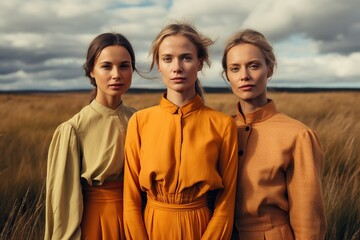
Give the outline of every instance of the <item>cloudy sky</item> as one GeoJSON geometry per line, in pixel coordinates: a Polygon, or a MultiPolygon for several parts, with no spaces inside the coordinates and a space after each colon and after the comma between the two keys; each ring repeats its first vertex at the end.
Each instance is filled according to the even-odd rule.
{"type": "MultiPolygon", "coordinates": [[[[82,66],[89,43],[97,35],[104,32],[119,32],[128,37],[134,47],[139,68],[146,73],[150,62],[148,51],[152,41],[161,28],[175,20],[185,21],[194,24],[198,30],[216,41],[210,49],[212,63],[211,68],[206,68],[200,76],[203,86],[226,86],[221,76],[221,57],[224,43],[231,34],[243,28],[252,28],[263,32],[273,44],[278,61],[278,68],[269,86],[304,87],[341,87],[360,88],[360,0],[334,0],[223,0],[219,1],[201,0],[13,0],[0,2],[0,90],[50,90],[83,89],[91,88],[88,79],[84,77],[82,66]]],[[[161,80],[145,80],[134,74],[132,87],[162,87],[161,80]]]]}

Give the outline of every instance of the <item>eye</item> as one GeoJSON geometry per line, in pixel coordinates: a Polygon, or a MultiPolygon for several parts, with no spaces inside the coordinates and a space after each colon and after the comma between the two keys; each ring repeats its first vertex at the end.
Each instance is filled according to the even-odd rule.
{"type": "Polygon", "coordinates": [[[130,64],[128,63],[122,63],[119,67],[122,69],[126,69],[130,68],[130,64]]]}
{"type": "Polygon", "coordinates": [[[249,69],[256,70],[260,67],[260,65],[256,63],[251,64],[249,65],[249,69]]]}
{"type": "Polygon", "coordinates": [[[190,56],[183,56],[182,59],[184,62],[190,62],[192,59],[192,57],[190,56]]]}
{"type": "Polygon", "coordinates": [[[235,73],[239,71],[239,67],[236,66],[232,66],[231,68],[230,66],[228,70],[231,72],[235,73]]]}
{"type": "Polygon", "coordinates": [[[172,58],[169,56],[164,56],[162,59],[163,61],[167,63],[171,62],[172,58]]]}
{"type": "Polygon", "coordinates": [[[109,64],[105,64],[101,66],[101,68],[107,70],[109,70],[113,67],[109,64]]]}

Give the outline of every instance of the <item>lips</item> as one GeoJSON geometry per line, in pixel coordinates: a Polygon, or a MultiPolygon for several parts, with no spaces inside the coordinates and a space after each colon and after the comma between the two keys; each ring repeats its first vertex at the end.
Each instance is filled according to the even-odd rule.
{"type": "Polygon", "coordinates": [[[184,77],[176,77],[172,78],[169,80],[177,82],[181,82],[187,79],[184,77]]]}
{"type": "Polygon", "coordinates": [[[120,88],[125,84],[119,84],[121,83],[117,84],[110,84],[109,85],[108,84],[109,88],[116,89],[120,88]]]}
{"type": "Polygon", "coordinates": [[[240,89],[246,91],[250,90],[256,86],[251,84],[245,84],[247,85],[243,85],[239,87],[240,89]]]}

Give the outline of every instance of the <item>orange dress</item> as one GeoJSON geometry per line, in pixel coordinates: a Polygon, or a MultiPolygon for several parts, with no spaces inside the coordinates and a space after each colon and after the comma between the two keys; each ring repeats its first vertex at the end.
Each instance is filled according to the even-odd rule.
{"type": "Polygon", "coordinates": [[[70,119],[62,124],[55,130],[49,149],[47,167],[46,194],[46,210],[45,239],[124,239],[124,233],[122,219],[123,210],[122,205],[122,190],[124,159],[124,147],[127,124],[129,119],[135,110],[122,104],[115,109],[107,108],[94,100],[70,119]]]}
{"type": "Polygon", "coordinates": [[[146,239],[229,239],[232,231],[236,183],[237,165],[237,146],[236,125],[232,118],[209,108],[204,105],[201,99],[198,95],[182,107],[178,107],[163,97],[159,106],[152,107],[135,113],[129,122],[125,146],[124,195],[124,225],[126,238],[139,240],[146,239]],[[209,208],[207,202],[208,193],[213,190],[217,190],[213,213],[209,208]],[[142,210],[142,193],[146,193],[147,199],[145,210],[142,210]]]}
{"type": "Polygon", "coordinates": [[[246,240],[279,240],[324,239],[326,231],[326,223],[322,192],[323,154],[317,137],[314,132],[303,124],[277,111],[273,101],[269,100],[268,104],[257,110],[244,116],[240,111],[240,107],[238,103],[238,112],[236,118],[236,122],[238,126],[239,154],[239,165],[234,232],[237,239],[246,240]]]}

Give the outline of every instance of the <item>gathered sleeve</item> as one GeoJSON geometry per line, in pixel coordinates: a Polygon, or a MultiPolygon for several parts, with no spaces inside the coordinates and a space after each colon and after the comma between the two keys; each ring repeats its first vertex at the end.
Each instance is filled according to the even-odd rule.
{"type": "Polygon", "coordinates": [[[137,119],[137,114],[135,113],[130,119],[128,123],[125,145],[125,155],[124,178],[124,227],[126,239],[132,239],[139,240],[148,239],[144,223],[142,209],[142,205],[141,190],[139,181],[140,165],[140,152],[141,142],[139,134],[137,119]]]}
{"type": "Polygon", "coordinates": [[[83,212],[83,200],[80,180],[81,162],[78,143],[75,130],[69,122],[65,122],[58,127],[55,131],[49,149],[47,167],[46,190],[46,214],[45,239],[80,239],[81,235],[81,230],[80,226],[83,212]]]}
{"type": "Polygon", "coordinates": [[[203,239],[230,239],[233,226],[234,218],[235,199],[238,167],[238,155],[237,150],[238,146],[237,141],[237,128],[233,119],[229,118],[230,122],[223,137],[223,141],[220,154],[219,153],[218,171],[222,179],[223,188],[218,191],[215,202],[215,206],[213,215],[202,238],[203,239]]]}
{"type": "Polygon", "coordinates": [[[288,194],[290,209],[290,223],[294,233],[295,239],[299,240],[304,239],[324,239],[326,231],[326,221],[323,201],[322,190],[323,154],[317,137],[313,131],[309,129],[303,129],[298,135],[294,143],[292,160],[289,164],[286,174],[288,194]]]}

